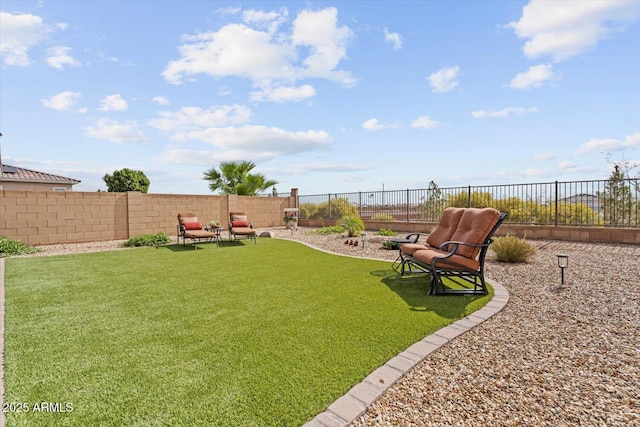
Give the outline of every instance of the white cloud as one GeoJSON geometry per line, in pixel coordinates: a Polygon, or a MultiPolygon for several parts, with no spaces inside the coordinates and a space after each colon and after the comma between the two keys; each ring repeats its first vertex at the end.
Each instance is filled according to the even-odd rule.
{"type": "Polygon", "coordinates": [[[517,74],[510,82],[510,87],[513,89],[519,89],[523,90],[533,88],[537,88],[541,86],[547,81],[558,80],[562,78],[561,73],[554,73],[552,65],[547,64],[545,65],[539,65],[530,67],[527,72],[517,74]]]}
{"type": "MultiPolygon", "coordinates": [[[[256,86],[263,87],[285,85],[302,78],[320,78],[338,82],[348,86],[356,83],[350,73],[336,69],[340,61],[346,57],[346,48],[352,34],[350,28],[337,25],[337,9],[332,7],[316,11],[306,10],[301,11],[293,22],[289,31],[277,31],[270,25],[267,31],[242,24],[234,23],[226,25],[215,32],[207,32],[183,37],[184,44],[179,48],[181,58],[170,62],[162,74],[169,83],[179,84],[187,76],[205,74],[215,77],[235,76],[247,78],[256,86]]],[[[281,11],[273,16],[255,11],[245,16],[245,22],[264,27],[264,22],[281,22],[276,17],[284,15],[281,11]]]]}
{"type": "Polygon", "coordinates": [[[392,33],[388,32],[388,29],[385,27],[384,29],[385,41],[391,42],[394,46],[394,50],[398,50],[402,48],[402,38],[399,34],[394,32],[392,33]]]}
{"type": "Polygon", "coordinates": [[[127,101],[121,98],[122,97],[118,94],[106,96],[102,101],[99,110],[104,111],[123,111],[127,110],[128,106],[127,101]]]}
{"type": "Polygon", "coordinates": [[[385,129],[387,128],[387,126],[379,124],[378,119],[374,118],[373,118],[366,121],[362,124],[362,127],[370,131],[375,131],[385,129]]]}
{"type": "Polygon", "coordinates": [[[534,107],[530,108],[518,107],[509,107],[499,110],[483,110],[475,111],[471,113],[472,117],[477,118],[505,118],[513,114],[522,115],[538,112],[538,108],[534,107]]]}
{"type": "Polygon", "coordinates": [[[265,12],[261,10],[257,10],[253,9],[244,11],[242,13],[242,18],[244,22],[257,28],[265,29],[270,33],[275,33],[278,29],[288,18],[288,10],[285,8],[281,8],[277,11],[265,12]]]}
{"type": "Polygon", "coordinates": [[[69,48],[70,47],[58,46],[57,47],[49,48],[47,52],[48,55],[46,59],[47,62],[51,67],[62,70],[65,65],[72,66],[78,66],[81,64],[68,53],[73,49],[69,48]]]}
{"type": "Polygon", "coordinates": [[[3,64],[10,66],[27,66],[31,64],[31,60],[28,54],[30,48],[39,44],[46,39],[47,34],[49,30],[40,17],[35,15],[18,13],[14,14],[0,11],[0,49],[3,64]]]}
{"type": "Polygon", "coordinates": [[[352,32],[347,26],[338,26],[337,20],[338,10],[334,6],[317,11],[307,10],[301,11],[293,22],[293,26],[291,40],[294,46],[308,49],[309,54],[303,61],[304,66],[299,75],[303,77],[322,78],[341,83],[348,86],[355,84],[354,80],[348,72],[334,70],[342,59],[346,57],[346,48],[352,36],[352,32]]]}
{"type": "Polygon", "coordinates": [[[240,127],[209,128],[184,133],[184,140],[196,140],[211,144],[216,149],[211,151],[169,150],[156,160],[171,163],[211,164],[221,161],[241,160],[266,161],[282,156],[327,149],[333,142],[328,132],[319,131],[293,132],[278,128],[270,128],[262,126],[246,126],[240,127]]]}
{"type": "Polygon", "coordinates": [[[556,157],[554,152],[546,151],[544,152],[536,153],[531,156],[531,160],[540,161],[547,161],[552,160],[556,157]]]}
{"type": "Polygon", "coordinates": [[[101,118],[96,121],[96,125],[85,128],[86,134],[88,137],[97,139],[113,141],[117,143],[134,142],[148,142],[149,138],[145,136],[143,132],[138,129],[139,125],[136,121],[127,122],[123,124],[107,118],[101,118]]]}
{"type": "Polygon", "coordinates": [[[431,74],[428,79],[434,92],[442,93],[447,92],[452,90],[458,86],[458,82],[459,66],[454,66],[452,67],[444,68],[437,71],[431,74]]]}
{"type": "Polygon", "coordinates": [[[170,103],[168,99],[164,96],[159,96],[152,98],[152,100],[151,101],[158,104],[159,105],[166,106],[170,105],[170,103]]]}
{"type": "Polygon", "coordinates": [[[592,139],[578,149],[574,154],[581,155],[593,152],[602,153],[620,151],[630,148],[635,149],[640,149],[640,132],[628,136],[622,141],[610,138],[600,139],[592,139]]]}
{"type": "Polygon", "coordinates": [[[559,169],[562,170],[573,169],[577,167],[578,166],[574,163],[567,161],[562,161],[558,166],[559,169]]]}
{"type": "Polygon", "coordinates": [[[287,87],[283,86],[274,88],[270,87],[265,87],[258,91],[252,91],[250,94],[251,100],[256,102],[265,101],[280,103],[289,101],[298,102],[315,96],[317,92],[311,85],[303,85],[298,87],[287,87]]]}
{"type": "Polygon", "coordinates": [[[229,106],[210,107],[206,109],[198,107],[184,107],[175,112],[169,111],[158,112],[158,118],[150,120],[148,124],[153,127],[163,131],[172,132],[183,132],[205,128],[223,126],[246,123],[251,118],[251,110],[244,106],[240,105],[231,105],[229,106]]]}
{"type": "Polygon", "coordinates": [[[512,28],[518,37],[527,40],[523,48],[525,55],[531,58],[550,56],[555,60],[559,61],[586,51],[596,45],[598,41],[609,36],[612,32],[623,30],[627,24],[636,20],[640,17],[640,2],[622,0],[608,1],[593,0],[589,1],[546,1],[532,0],[523,9],[520,21],[508,23],[507,27],[512,28]]]}
{"type": "Polygon", "coordinates": [[[440,122],[433,120],[428,116],[420,116],[412,122],[411,126],[415,128],[430,129],[436,128],[440,126],[440,122]]]}
{"type": "Polygon", "coordinates": [[[293,154],[327,148],[331,145],[332,139],[326,131],[288,131],[280,128],[250,125],[240,127],[214,127],[186,132],[184,136],[185,140],[198,140],[213,145],[217,148],[235,150],[249,155],[253,152],[266,154],[275,157],[279,155],[293,154]]]}
{"type": "Polygon", "coordinates": [[[81,95],[79,92],[66,91],[57,94],[45,99],[41,100],[42,105],[48,108],[59,111],[70,111],[74,107],[81,95]]]}

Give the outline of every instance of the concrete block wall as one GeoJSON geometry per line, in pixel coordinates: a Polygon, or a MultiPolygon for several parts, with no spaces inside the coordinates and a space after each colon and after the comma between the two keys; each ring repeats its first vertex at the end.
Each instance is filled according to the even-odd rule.
{"type": "Polygon", "coordinates": [[[0,190],[0,235],[32,245],[41,245],[113,240],[125,240],[136,235],[163,232],[175,237],[178,212],[187,211],[196,213],[202,222],[207,223],[212,220],[219,220],[226,229],[230,211],[246,211],[255,228],[265,227],[284,226],[284,208],[295,207],[296,197],[256,197],[242,196],[145,194],[137,192],[118,193],[98,192],[64,192],[0,190]]]}
{"type": "Polygon", "coordinates": [[[0,234],[10,239],[18,239],[28,244],[39,245],[72,242],[126,239],[126,193],[96,193],[2,190],[0,194],[0,234]]]}

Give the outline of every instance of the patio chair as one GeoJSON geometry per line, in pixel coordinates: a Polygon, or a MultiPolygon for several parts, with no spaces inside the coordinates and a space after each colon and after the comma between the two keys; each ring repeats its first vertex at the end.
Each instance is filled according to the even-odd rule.
{"type": "Polygon", "coordinates": [[[430,289],[428,293],[433,295],[462,294],[484,295],[488,293],[484,276],[484,264],[487,251],[493,240],[492,236],[508,215],[491,208],[466,208],[463,212],[452,236],[437,248],[416,248],[409,245],[403,245],[402,252],[408,263],[431,275],[430,289]],[[449,289],[443,284],[442,277],[448,277],[460,279],[465,282],[456,281],[464,286],[460,289],[449,289]]]}
{"type": "Polygon", "coordinates": [[[179,245],[181,237],[185,247],[186,243],[186,239],[191,239],[195,250],[197,248],[197,243],[202,241],[209,242],[215,241],[216,245],[219,246],[219,232],[215,230],[210,230],[199,221],[197,214],[190,212],[178,212],[177,239],[179,245]]]}
{"type": "Polygon", "coordinates": [[[429,234],[419,233],[413,233],[406,236],[405,239],[392,239],[400,244],[399,255],[392,265],[397,272],[398,268],[403,276],[408,268],[412,274],[412,265],[403,254],[411,255],[421,249],[438,248],[452,237],[457,227],[465,208],[446,208],[443,212],[437,225],[429,234]],[[421,244],[417,242],[421,236],[427,236],[426,244],[421,244]]]}
{"type": "Polygon", "coordinates": [[[253,240],[255,245],[257,242],[257,237],[256,230],[254,230],[251,222],[249,222],[247,216],[245,212],[230,212],[229,231],[229,235],[231,240],[235,242],[241,239],[246,239],[253,240]]]}

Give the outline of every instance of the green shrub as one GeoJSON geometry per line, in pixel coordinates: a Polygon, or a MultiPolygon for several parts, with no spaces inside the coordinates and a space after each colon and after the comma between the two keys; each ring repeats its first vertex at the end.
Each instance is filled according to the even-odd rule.
{"type": "Polygon", "coordinates": [[[12,255],[16,255],[31,254],[36,253],[41,251],[38,248],[28,245],[23,244],[20,240],[11,240],[5,237],[0,236],[0,257],[6,257],[12,255]]]}
{"type": "Polygon", "coordinates": [[[385,229],[383,228],[374,234],[384,236],[395,236],[396,234],[395,232],[389,229],[385,229]]]}
{"type": "Polygon", "coordinates": [[[382,213],[376,213],[371,216],[371,220],[374,221],[394,221],[394,217],[391,215],[386,214],[382,213]]]}
{"type": "Polygon", "coordinates": [[[526,262],[529,257],[535,254],[535,248],[524,239],[509,235],[496,238],[490,247],[496,254],[498,261],[510,263],[519,263],[526,262]]]}
{"type": "Polygon", "coordinates": [[[129,247],[152,246],[156,246],[169,243],[171,240],[165,232],[160,232],[154,235],[150,234],[143,234],[135,236],[127,240],[124,244],[124,246],[129,247]]]}
{"type": "Polygon", "coordinates": [[[329,226],[325,227],[319,228],[314,231],[314,233],[322,235],[337,234],[343,233],[343,232],[347,230],[343,227],[341,226],[329,226]]]}
{"type": "Polygon", "coordinates": [[[382,245],[384,249],[391,250],[398,250],[400,247],[400,243],[385,239],[385,240],[382,241],[382,245]]]}
{"type": "Polygon", "coordinates": [[[344,215],[341,219],[337,225],[343,226],[347,231],[349,237],[355,237],[359,235],[365,228],[364,223],[361,218],[357,215],[344,215]]]}
{"type": "Polygon", "coordinates": [[[307,219],[324,219],[341,218],[346,215],[358,215],[358,210],[357,206],[349,202],[349,200],[345,198],[335,198],[327,202],[316,204],[307,203],[300,206],[300,217],[307,219]]]}

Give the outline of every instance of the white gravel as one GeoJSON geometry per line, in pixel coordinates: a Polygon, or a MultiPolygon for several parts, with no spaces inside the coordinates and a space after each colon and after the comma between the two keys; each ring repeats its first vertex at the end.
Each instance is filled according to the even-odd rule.
{"type": "MultiPolygon", "coordinates": [[[[527,264],[506,264],[497,262],[491,251],[487,260],[487,276],[501,283],[510,292],[510,300],[505,309],[487,321],[439,349],[400,380],[359,419],[352,426],[640,426],[640,246],[546,241],[530,241],[538,251],[527,264]],[[556,253],[564,253],[570,256],[565,286],[560,286],[560,271],[556,263],[556,253]]],[[[345,236],[320,236],[302,228],[294,232],[281,228],[270,230],[275,237],[300,241],[323,250],[353,256],[395,260],[397,252],[382,249],[380,243],[372,243],[370,233],[363,249],[361,238],[357,247],[344,244],[345,236]]],[[[121,242],[100,242],[86,245],[58,245],[45,247],[41,255],[112,249],[118,248],[121,242]]]]}

